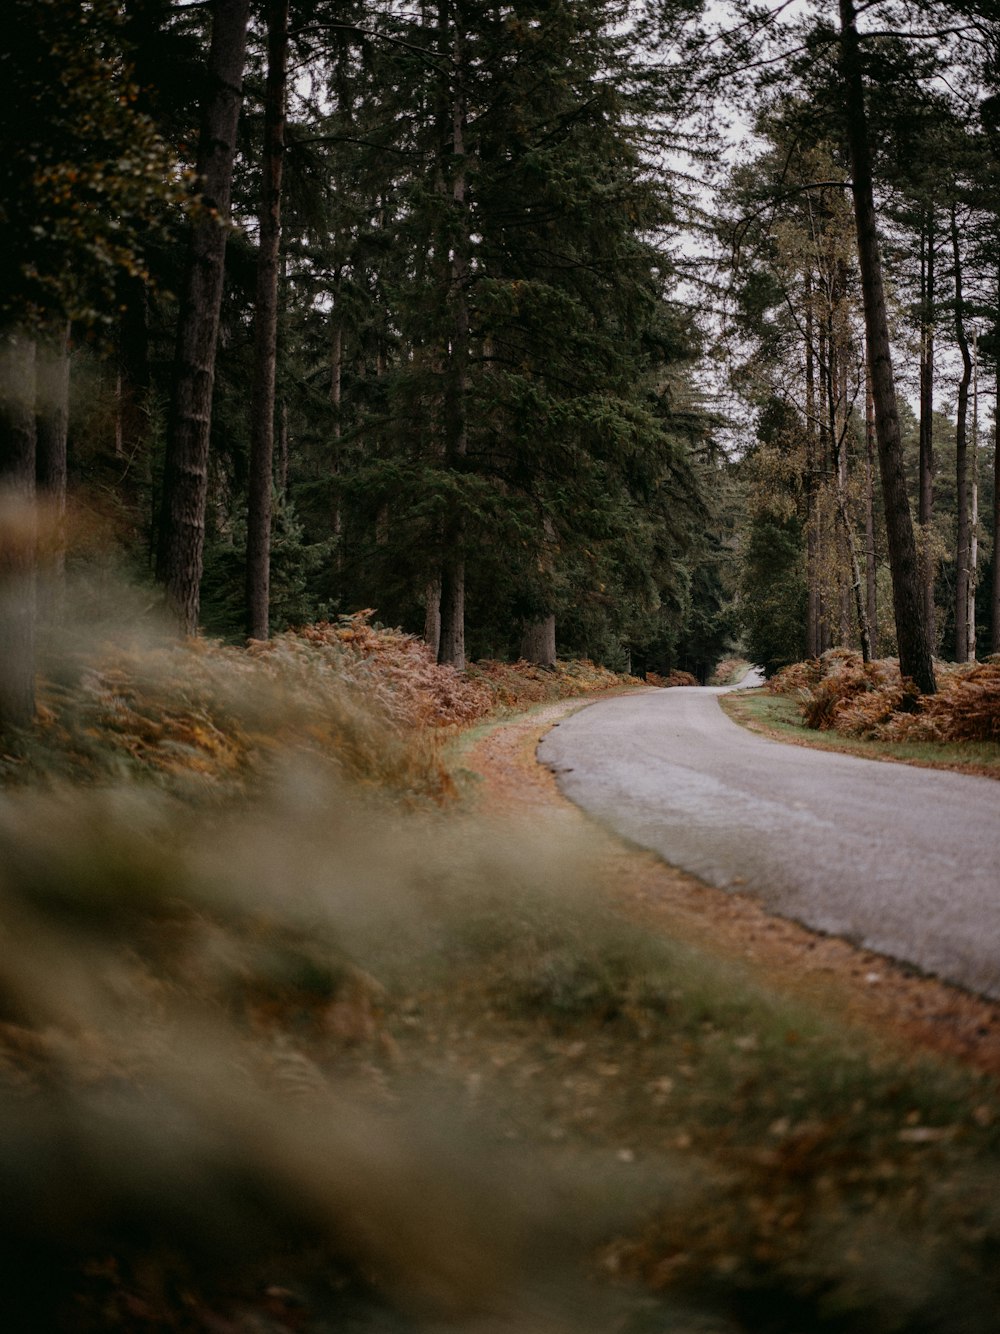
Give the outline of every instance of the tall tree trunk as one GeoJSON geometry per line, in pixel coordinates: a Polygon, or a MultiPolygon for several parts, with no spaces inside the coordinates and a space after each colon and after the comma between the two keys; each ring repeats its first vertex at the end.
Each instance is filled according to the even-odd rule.
{"type": "Polygon", "coordinates": [[[959,382],[956,415],[956,521],[957,525],[955,603],[955,661],[966,663],[970,656],[969,631],[969,605],[972,586],[969,465],[968,452],[968,416],[969,394],[973,371],[972,358],[965,329],[961,259],[956,208],[953,203],[951,211],[951,235],[954,269],[955,299],[955,329],[962,362],[962,374],[959,382]]]}
{"type": "Polygon", "coordinates": [[[257,274],[246,562],[246,630],[249,639],[265,640],[269,637],[270,557],[272,504],[282,187],[285,144],[289,0],[267,0],[268,66],[266,82],[262,187],[259,215],[259,248],[257,274]]]}
{"type": "Polygon", "coordinates": [[[866,575],[866,609],[872,657],[878,657],[877,580],[875,529],[875,486],[874,479],[876,446],[873,402],[870,383],[866,371],[866,413],[864,478],[865,496],[865,553],[866,575]]]}
{"type": "Polygon", "coordinates": [[[423,638],[430,648],[436,661],[438,656],[440,647],[441,627],[441,586],[439,578],[427,585],[426,594],[425,621],[423,638]]]}
{"type": "Polygon", "coordinates": [[[817,657],[820,651],[819,526],[818,500],[819,476],[816,406],[813,293],[811,273],[806,279],[805,299],[806,457],[807,611],[807,657],[817,657]]]}
{"type": "Polygon", "coordinates": [[[847,282],[847,266],[842,257],[832,266],[831,349],[834,395],[834,423],[837,465],[836,469],[837,499],[841,530],[842,568],[848,573],[840,577],[840,642],[846,646],[850,641],[852,595],[858,622],[858,629],[865,661],[870,659],[868,634],[859,597],[861,586],[856,537],[849,510],[850,454],[848,383],[848,366],[852,349],[845,305],[847,282]]]}
{"type": "Polygon", "coordinates": [[[552,613],[544,617],[525,623],[520,646],[520,657],[528,662],[544,666],[553,666],[556,661],[556,615],[552,613]]]}
{"type": "Polygon", "coordinates": [[[934,443],[933,438],[935,329],[936,307],[935,278],[935,221],[933,207],[927,214],[926,228],[922,236],[921,312],[919,430],[919,495],[918,518],[921,533],[920,554],[920,575],[924,593],[925,618],[929,640],[932,646],[936,639],[936,614],[934,591],[936,570],[931,542],[934,507],[934,443]]]}
{"type": "MultiPolygon", "coordinates": [[[[453,159],[450,221],[444,241],[450,253],[448,303],[450,312],[444,409],[445,442],[444,459],[446,468],[460,471],[467,453],[467,395],[469,344],[469,318],[466,287],[468,271],[469,226],[466,202],[464,59],[462,21],[459,7],[448,0],[441,0],[438,10],[442,48],[446,49],[449,26],[452,34],[453,87],[450,100],[450,141],[442,146],[453,159]]],[[[465,669],[465,525],[460,513],[447,522],[441,576],[439,662],[465,669]]]]}
{"type": "Polygon", "coordinates": [[[40,550],[39,570],[41,581],[38,590],[38,610],[43,620],[57,618],[63,606],[65,590],[67,471],[67,453],[70,377],[69,328],[66,324],[54,337],[38,343],[36,371],[36,487],[39,500],[42,504],[43,538],[40,550]]]}
{"type": "MultiPolygon", "coordinates": [[[[996,360],[995,376],[994,423],[993,476],[993,560],[991,602],[991,653],[1000,653],[1000,348],[995,347],[994,353],[996,360]]],[[[998,307],[1000,307],[1000,276],[998,276],[998,307]]]]}
{"type": "Polygon", "coordinates": [[[978,465],[979,416],[978,405],[978,338],[974,328],[972,336],[973,373],[972,390],[972,445],[969,461],[969,519],[970,525],[969,548],[969,587],[967,639],[970,660],[975,661],[977,654],[976,594],[978,578],[978,531],[979,509],[978,465]]]}
{"type": "MultiPolygon", "coordinates": [[[[519,656],[529,662],[544,666],[553,666],[556,661],[556,618],[554,613],[549,613],[524,623],[519,656]]],[[[555,526],[550,516],[545,515],[542,523],[545,541],[541,561],[542,572],[547,580],[551,580],[554,566],[557,547],[555,526]]]]}
{"type": "MultiPolygon", "coordinates": [[[[837,410],[831,382],[829,397],[830,428],[833,446],[833,475],[836,518],[848,572],[848,588],[842,588],[841,603],[853,597],[863,661],[867,663],[871,660],[871,643],[855,535],[847,502],[847,474],[845,464],[847,425],[837,410]]],[[[845,622],[849,614],[849,603],[847,609],[841,608],[841,642],[846,644],[848,627],[845,622]]]]}
{"type": "Polygon", "coordinates": [[[907,493],[874,202],[873,173],[854,0],[839,0],[841,25],[840,58],[844,89],[844,107],[852,170],[852,186],[864,307],[869,369],[871,377],[893,591],[893,603],[901,670],[923,693],[934,693],[936,686],[911,514],[907,493]]]}
{"type": "Polygon", "coordinates": [[[35,524],[36,454],[35,395],[36,351],[34,341],[20,333],[0,334],[0,728],[8,726],[26,727],[33,721],[35,704],[35,524]]]}
{"type": "Polygon", "coordinates": [[[334,318],[336,322],[332,334],[330,360],[330,379],[329,400],[333,410],[332,431],[333,444],[331,466],[334,489],[334,500],[331,518],[332,534],[334,541],[334,566],[339,586],[343,570],[344,557],[343,548],[343,515],[342,502],[338,480],[341,468],[342,404],[342,382],[344,349],[343,324],[339,307],[340,270],[338,269],[334,282],[334,318]]]}
{"type": "Polygon", "coordinates": [[[165,585],[167,603],[183,634],[197,632],[203,562],[212,398],[237,126],[241,105],[250,0],[214,0],[213,27],[199,141],[198,174],[202,196],[202,213],[192,226],[175,353],[173,395],[166,449],[157,576],[165,585]]]}
{"type": "Polygon", "coordinates": [[[826,314],[819,319],[818,350],[818,365],[822,406],[819,412],[819,474],[824,483],[818,490],[820,505],[817,517],[817,552],[820,575],[818,618],[818,646],[820,655],[831,647],[830,583],[826,576],[826,568],[831,562],[827,551],[829,534],[826,478],[831,475],[832,442],[830,430],[828,389],[829,359],[826,314]]]}

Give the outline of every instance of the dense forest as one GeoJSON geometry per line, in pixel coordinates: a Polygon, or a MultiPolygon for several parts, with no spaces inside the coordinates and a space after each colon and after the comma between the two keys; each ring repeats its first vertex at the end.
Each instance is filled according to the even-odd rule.
{"type": "Polygon", "coordinates": [[[962,661],[1000,647],[994,453],[1000,287],[1000,28],[988,0],[702,7],[700,0],[495,4],[332,0],[11,0],[2,55],[0,478],[5,481],[2,716],[15,723],[31,717],[36,631],[58,622],[67,597],[84,601],[102,562],[153,588],[182,633],[260,640],[278,630],[372,607],[379,622],[423,634],[442,663],[586,656],[616,669],[706,672],[734,643],[770,670],[838,643],[901,658],[905,673],[933,691],[932,654],[962,661]]]}
{"type": "Polygon", "coordinates": [[[996,1334],[1000,1305],[1000,846],[1000,468],[1000,10],[989,0],[4,0],[0,45],[0,1331],[28,1334],[996,1334]],[[610,795],[605,808],[580,797],[588,767],[610,795]]]}

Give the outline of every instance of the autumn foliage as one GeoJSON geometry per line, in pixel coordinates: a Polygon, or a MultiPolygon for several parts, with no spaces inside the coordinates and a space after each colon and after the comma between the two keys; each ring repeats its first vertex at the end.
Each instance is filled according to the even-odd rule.
{"type": "Polygon", "coordinates": [[[0,755],[0,781],[34,780],[44,773],[88,781],[135,776],[154,781],[183,795],[227,796],[251,791],[291,747],[308,751],[349,779],[440,800],[451,792],[451,781],[440,757],[440,739],[451,731],[499,713],[631,682],[587,661],[561,663],[549,670],[526,663],[480,662],[464,672],[436,663],[427,645],[414,635],[373,626],[368,610],[330,622],[308,625],[243,649],[204,639],[120,642],[64,660],[40,687],[37,727],[18,757],[0,755]]]}
{"type": "Polygon", "coordinates": [[[684,687],[698,686],[699,682],[693,674],[677,669],[665,676],[649,671],[645,677],[647,684],[661,688],[684,687]]]}
{"type": "Polygon", "coordinates": [[[940,691],[934,696],[922,696],[910,680],[900,677],[898,662],[888,659],[865,664],[856,652],[835,648],[819,658],[793,664],[776,675],[769,685],[773,693],[798,697],[806,724],[818,730],[834,730],[844,735],[896,742],[1000,741],[1000,657],[973,664],[936,666],[940,691]]]}

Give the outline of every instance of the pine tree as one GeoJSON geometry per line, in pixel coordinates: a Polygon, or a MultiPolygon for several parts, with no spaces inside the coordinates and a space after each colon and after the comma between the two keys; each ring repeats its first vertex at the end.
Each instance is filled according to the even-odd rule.
{"type": "Polygon", "coordinates": [[[168,605],[182,632],[191,636],[197,630],[205,532],[209,443],[216,350],[230,204],[236,129],[240,111],[250,0],[214,0],[211,50],[208,56],[198,153],[199,213],[191,227],[186,283],[178,326],[171,414],[164,471],[162,514],[157,573],[165,588],[168,605]]]}
{"type": "Polygon", "coordinates": [[[30,723],[34,706],[34,534],[30,511],[36,483],[36,366],[41,365],[42,484],[55,492],[56,512],[62,505],[64,362],[61,350],[68,320],[101,333],[113,327],[117,290],[123,275],[141,278],[145,273],[145,250],[175,192],[175,160],[139,104],[125,55],[121,12],[114,0],[95,0],[83,8],[73,0],[11,0],[5,12],[5,45],[0,94],[0,138],[5,146],[0,168],[0,361],[0,487],[16,496],[21,519],[7,523],[0,558],[0,725],[30,723]],[[36,359],[36,338],[46,350],[36,359]]]}
{"type": "Polygon", "coordinates": [[[254,341],[254,370],[251,419],[246,569],[247,634],[250,639],[268,639],[269,631],[271,504],[273,472],[282,186],[285,135],[289,0],[270,0],[267,8],[268,60],[265,113],[254,341]]]}

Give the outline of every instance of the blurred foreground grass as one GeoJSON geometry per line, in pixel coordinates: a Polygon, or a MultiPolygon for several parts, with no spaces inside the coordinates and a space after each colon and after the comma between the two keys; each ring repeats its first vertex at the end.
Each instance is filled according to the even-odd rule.
{"type": "Polygon", "coordinates": [[[330,669],[308,678],[295,656],[252,690],[244,666],[214,659],[207,687],[196,650],[186,669],[154,667],[162,647],[137,653],[122,698],[129,729],[115,733],[113,711],[80,724],[88,763],[45,766],[46,744],[25,737],[0,807],[0,1328],[5,1330],[412,1331],[776,1331],[995,1331],[1000,1303],[1000,1130],[995,1082],[955,1067],[881,1049],[857,1032],[773,994],[735,968],[627,923],[611,909],[596,850],[552,821],[515,826],[440,804],[448,783],[425,727],[401,727],[377,696],[330,669]],[[225,763],[198,768],[211,746],[169,733],[179,717],[208,736],[245,734],[254,743],[225,763]],[[167,727],[171,765],[159,770],[143,751],[119,753],[138,716],[167,727]]]}

